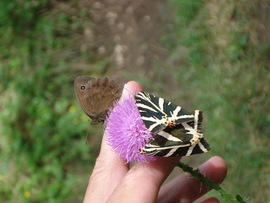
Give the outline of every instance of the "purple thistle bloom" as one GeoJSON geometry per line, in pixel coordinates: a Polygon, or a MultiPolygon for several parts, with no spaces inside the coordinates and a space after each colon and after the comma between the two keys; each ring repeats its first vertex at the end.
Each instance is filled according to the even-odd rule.
{"type": "Polygon", "coordinates": [[[155,157],[140,153],[139,149],[143,148],[146,144],[155,134],[148,131],[141,118],[137,107],[135,104],[134,98],[126,98],[120,103],[115,103],[115,108],[111,109],[107,118],[105,122],[106,125],[107,139],[108,144],[112,147],[113,151],[117,152],[119,155],[119,157],[125,159],[127,163],[134,161],[139,163],[152,161],[156,159],[155,157]]]}

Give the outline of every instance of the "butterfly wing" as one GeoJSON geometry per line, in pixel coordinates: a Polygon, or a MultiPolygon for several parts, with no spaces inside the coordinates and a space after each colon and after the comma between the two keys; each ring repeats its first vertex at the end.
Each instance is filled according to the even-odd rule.
{"type": "Polygon", "coordinates": [[[104,121],[107,115],[108,109],[113,106],[114,101],[120,98],[122,90],[119,85],[112,81],[108,80],[108,78],[104,78],[98,79],[88,76],[80,76],[75,79],[74,85],[76,96],[83,110],[92,120],[92,124],[97,124],[104,121]]]}

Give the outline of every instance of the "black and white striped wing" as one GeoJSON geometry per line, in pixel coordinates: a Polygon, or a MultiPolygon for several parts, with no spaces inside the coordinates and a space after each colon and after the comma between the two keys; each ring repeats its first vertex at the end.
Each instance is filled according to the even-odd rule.
{"type": "Polygon", "coordinates": [[[139,92],[135,97],[136,104],[139,110],[142,119],[145,125],[149,131],[153,133],[157,133],[162,130],[168,126],[172,125],[176,125],[180,123],[185,122],[193,121],[195,116],[191,114],[179,106],[175,105],[168,101],[162,98],[151,95],[145,92],[139,92]]]}
{"type": "Polygon", "coordinates": [[[199,142],[194,145],[187,147],[176,146],[166,147],[160,148],[162,147],[146,145],[145,147],[141,149],[141,153],[144,153],[150,156],[164,157],[181,156],[188,156],[196,154],[204,153],[209,151],[210,149],[210,147],[206,140],[203,137],[199,142]]]}
{"type": "Polygon", "coordinates": [[[204,153],[209,151],[210,149],[209,145],[204,138],[201,132],[202,119],[203,119],[202,115],[202,111],[196,110],[194,115],[194,121],[188,122],[184,122],[175,126],[169,126],[162,131],[161,131],[148,142],[145,147],[140,150],[140,152],[152,156],[166,157],[175,156],[189,156],[195,154],[204,153]]]}

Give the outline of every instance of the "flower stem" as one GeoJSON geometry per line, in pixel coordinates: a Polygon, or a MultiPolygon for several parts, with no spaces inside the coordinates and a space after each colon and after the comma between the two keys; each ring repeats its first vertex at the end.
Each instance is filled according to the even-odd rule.
{"type": "Polygon", "coordinates": [[[188,165],[181,162],[178,162],[177,166],[181,168],[182,168],[183,171],[186,172],[190,173],[193,177],[197,179],[202,183],[208,186],[209,187],[214,189],[219,192],[224,199],[225,200],[229,202],[236,203],[246,203],[240,195],[236,195],[236,197],[234,197],[223,190],[220,186],[216,184],[211,180],[208,179],[199,172],[199,170],[195,170],[191,167],[188,165]]]}

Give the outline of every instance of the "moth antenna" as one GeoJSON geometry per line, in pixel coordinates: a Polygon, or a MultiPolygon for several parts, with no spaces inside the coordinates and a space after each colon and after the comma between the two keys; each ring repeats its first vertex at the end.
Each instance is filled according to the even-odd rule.
{"type": "Polygon", "coordinates": [[[139,78],[139,80],[140,82],[145,75],[146,73],[146,71],[144,71],[139,78]]]}
{"type": "MultiPolygon", "coordinates": [[[[139,83],[140,85],[141,83],[141,82],[144,77],[146,73],[146,71],[145,71],[138,77],[139,73],[137,76],[134,80],[135,81],[139,83]],[[138,80],[138,81],[135,79],[138,78],[138,80]]],[[[127,89],[125,87],[125,91],[126,89],[133,97],[139,92],[141,92],[137,90],[140,89],[137,87],[139,87],[138,85],[135,89],[135,94],[131,92],[127,89]]]]}
{"type": "MultiPolygon", "coordinates": [[[[144,71],[141,75],[140,77],[139,75],[139,78],[138,83],[141,84],[142,79],[145,77],[146,71],[144,71]]],[[[136,94],[139,92],[141,92],[137,90],[137,86],[136,88],[136,92],[135,90],[136,94]]]]}
{"type": "MultiPolygon", "coordinates": [[[[128,89],[124,87],[126,86],[124,86],[123,90],[127,90],[125,91],[129,92],[130,96],[131,94],[133,98],[137,93],[141,92],[139,90],[138,92],[139,86],[138,84],[135,89],[135,94],[128,89]]],[[[121,99],[125,99],[127,98],[123,98],[121,99]]],[[[126,84],[127,84],[127,83],[126,82],[126,84]]],[[[122,93],[123,93],[123,92],[122,91],[122,93]]]]}

